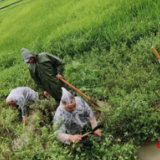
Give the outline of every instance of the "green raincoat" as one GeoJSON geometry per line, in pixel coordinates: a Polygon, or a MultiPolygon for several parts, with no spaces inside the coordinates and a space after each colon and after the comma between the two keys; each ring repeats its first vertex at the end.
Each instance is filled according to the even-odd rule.
{"type": "Polygon", "coordinates": [[[28,59],[26,58],[34,57],[36,61],[34,62],[36,63],[29,63],[29,66],[28,66],[30,73],[31,76],[35,82],[42,91],[46,91],[59,103],[62,95],[62,92],[61,87],[65,86],[64,85],[63,82],[62,82],[56,78],[56,75],[59,74],[63,75],[63,71],[64,65],[61,60],[57,57],[47,53],[44,53],[36,54],[28,50],[28,49],[23,48],[22,47],[21,52],[23,59],[28,59]]]}

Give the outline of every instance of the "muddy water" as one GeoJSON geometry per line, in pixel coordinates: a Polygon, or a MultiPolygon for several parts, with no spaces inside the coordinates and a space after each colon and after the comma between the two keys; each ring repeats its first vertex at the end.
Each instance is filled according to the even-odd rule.
{"type": "Polygon", "coordinates": [[[158,144],[158,140],[155,142],[146,142],[142,145],[141,146],[139,149],[138,154],[138,160],[160,160],[160,148],[157,148],[158,144]]]}

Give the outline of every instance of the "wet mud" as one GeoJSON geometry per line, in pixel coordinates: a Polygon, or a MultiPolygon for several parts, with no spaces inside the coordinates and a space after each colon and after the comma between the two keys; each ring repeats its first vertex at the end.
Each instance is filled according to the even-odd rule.
{"type": "Polygon", "coordinates": [[[158,140],[154,142],[143,142],[145,143],[141,145],[138,152],[138,160],[160,160],[160,148],[157,148],[158,144],[158,140]]]}

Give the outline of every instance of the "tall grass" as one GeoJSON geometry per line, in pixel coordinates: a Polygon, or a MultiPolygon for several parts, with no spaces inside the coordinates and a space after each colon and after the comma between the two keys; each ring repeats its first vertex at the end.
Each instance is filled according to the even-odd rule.
{"type": "Polygon", "coordinates": [[[41,51],[45,50],[49,51],[52,44],[56,51],[61,50],[66,53],[70,49],[66,47],[74,44],[72,53],[76,51],[83,51],[86,47],[88,43],[90,49],[98,40],[101,41],[105,40],[112,44],[117,43],[121,41],[131,41],[130,43],[134,42],[141,36],[149,34],[150,31],[156,33],[158,28],[159,18],[159,2],[154,0],[154,1],[149,0],[145,1],[129,1],[127,2],[123,0],[119,1],[118,0],[110,1],[94,1],[90,0],[86,1],[78,1],[72,0],[65,2],[62,0],[58,2],[52,1],[48,1],[46,2],[41,0],[39,1],[33,1],[29,3],[14,8],[1,13],[1,28],[0,32],[1,36],[1,40],[0,43],[2,47],[2,53],[5,53],[7,47],[7,50],[15,50],[19,53],[19,49],[23,46],[26,46],[33,50],[41,51]],[[39,46],[38,44],[42,44],[42,47],[39,46]],[[66,45],[69,43],[71,45],[66,45]]]}
{"type": "MultiPolygon", "coordinates": [[[[137,140],[139,142],[147,139],[155,141],[160,130],[157,124],[160,122],[158,115],[159,111],[155,106],[159,104],[159,92],[160,88],[159,81],[159,65],[157,60],[150,48],[153,46],[160,52],[160,34],[159,30],[160,14],[160,1],[156,0],[132,0],[128,1],[124,0],[109,0],[105,1],[101,0],[97,1],[89,0],[70,0],[66,1],[62,0],[57,1],[55,0],[32,0],[34,1],[24,0],[18,4],[0,11],[0,44],[1,48],[0,55],[0,85],[1,111],[5,104],[5,99],[11,89],[20,86],[28,86],[36,90],[37,89],[30,76],[27,67],[24,63],[20,54],[20,49],[24,47],[37,53],[45,51],[61,57],[66,64],[64,77],[68,81],[79,88],[92,98],[106,101],[112,104],[113,108],[108,113],[106,126],[107,130],[103,130],[105,139],[102,143],[89,142],[95,151],[92,158],[88,148],[81,148],[85,155],[81,154],[79,148],[74,155],[71,149],[68,158],[76,159],[80,158],[93,159],[98,156],[101,159],[113,158],[117,159],[125,155],[130,159],[137,152],[132,142],[137,140]],[[123,143],[115,142],[118,135],[123,143]],[[128,133],[128,135],[124,137],[124,133],[128,133]],[[115,144],[115,148],[110,144],[115,144]],[[121,149],[121,155],[118,154],[121,149]],[[152,132],[148,131],[149,127],[152,132]],[[107,152],[105,148],[109,148],[107,152]]],[[[29,156],[30,151],[29,146],[33,147],[36,143],[41,146],[44,142],[39,137],[39,141],[26,146],[27,151],[24,153],[20,151],[15,154],[19,157],[25,158],[25,153],[29,156]]],[[[41,157],[42,152],[37,153],[36,148],[32,153],[33,156],[41,157]]],[[[1,7],[15,1],[11,0],[7,0],[0,4],[1,7]]],[[[50,152],[50,148],[43,149],[47,152],[47,157],[54,156],[50,152]]],[[[38,128],[37,137],[41,136],[41,128],[38,128]]],[[[56,156],[60,152],[62,148],[57,147],[56,156]]],[[[54,141],[53,147],[59,145],[54,141]]],[[[53,142],[49,140],[49,146],[53,142]]],[[[46,133],[47,136],[53,133],[46,133]]]]}

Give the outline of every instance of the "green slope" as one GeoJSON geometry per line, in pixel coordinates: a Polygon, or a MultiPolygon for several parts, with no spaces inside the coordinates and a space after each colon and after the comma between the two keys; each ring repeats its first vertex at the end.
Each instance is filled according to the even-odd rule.
{"type": "MultiPolygon", "coordinates": [[[[8,134],[1,136],[7,139],[1,141],[0,150],[3,154],[0,156],[3,157],[15,154],[15,159],[32,159],[40,157],[45,159],[45,151],[48,158],[54,159],[60,152],[64,152],[61,158],[76,159],[122,159],[134,157],[137,150],[136,143],[146,140],[157,140],[160,129],[158,125],[160,121],[158,105],[160,92],[159,77],[159,65],[157,60],[150,47],[153,46],[160,52],[160,24],[160,1],[156,0],[132,0],[128,1],[124,0],[101,0],[97,1],[89,0],[70,0],[66,1],[62,0],[35,0],[31,1],[27,0],[23,1],[7,8],[0,10],[0,83],[0,97],[2,102],[0,104],[0,113],[2,113],[0,126],[3,126],[2,133],[8,129],[8,134]],[[14,122],[15,118],[9,120],[5,119],[7,114],[12,115],[12,110],[3,110],[3,107],[7,107],[5,104],[5,98],[8,94],[10,90],[18,86],[28,86],[37,90],[36,86],[31,79],[26,65],[21,58],[20,51],[21,48],[27,48],[37,53],[45,51],[61,57],[66,64],[65,79],[75,85],[88,95],[94,99],[98,99],[109,102],[114,107],[109,111],[103,111],[106,118],[106,129],[103,130],[103,142],[95,143],[93,139],[88,142],[92,148],[82,148],[75,150],[67,150],[70,154],[66,157],[66,153],[57,141],[54,141],[50,152],[50,147],[53,141],[52,137],[47,142],[49,146],[40,148],[37,147],[45,143],[40,140],[41,135],[48,136],[53,133],[53,130],[47,126],[49,131],[43,132],[39,126],[37,127],[39,132],[35,133],[39,139],[36,149],[33,149],[30,155],[30,144],[31,148],[36,144],[36,140],[32,143],[25,146],[26,151],[24,154],[21,148],[17,153],[8,146],[3,150],[3,144],[9,143],[13,137],[19,136],[22,132],[20,122],[14,122]],[[15,128],[10,125],[10,121],[15,128]],[[51,153],[55,151],[55,156],[51,153]],[[20,125],[19,129],[16,123],[20,125]],[[11,134],[14,130],[15,134],[11,134]]],[[[13,0],[6,0],[0,4],[0,8],[14,2],[13,0]]]]}
{"type": "MultiPolygon", "coordinates": [[[[62,0],[57,2],[55,1],[29,1],[25,0],[21,2],[22,5],[17,4],[12,8],[5,10],[5,9],[0,12],[0,23],[1,27],[0,32],[1,37],[0,41],[1,51],[0,65],[1,69],[9,68],[8,67],[9,62],[13,66],[13,64],[18,64],[22,62],[20,55],[20,49],[25,47],[36,52],[40,52],[45,51],[64,57],[66,54],[71,56],[83,53],[83,52],[92,50],[92,48],[102,46],[108,50],[114,45],[118,46],[125,42],[129,47],[137,42],[140,38],[152,33],[156,34],[158,32],[159,14],[158,6],[160,5],[158,1],[136,1],[125,2],[124,0],[118,1],[119,0],[109,1],[79,1],[71,0],[66,2],[62,0]],[[10,62],[11,58],[13,62],[10,62]]],[[[11,1],[6,1],[7,5],[11,1]]]]}

